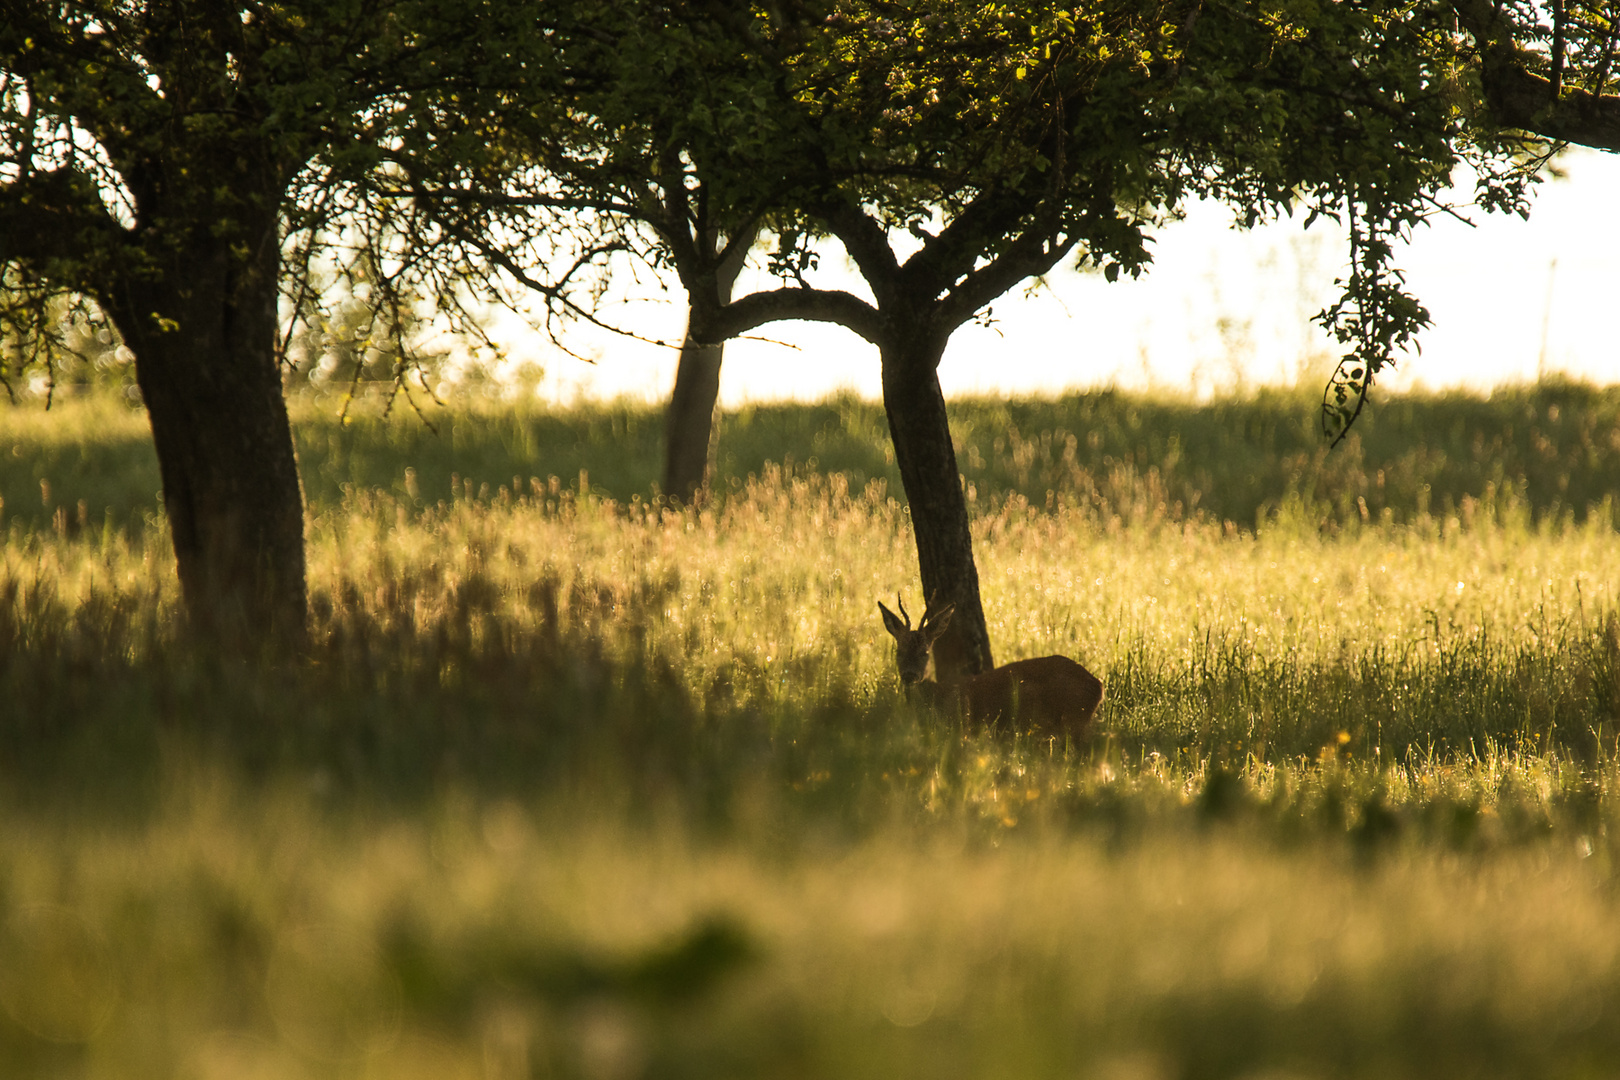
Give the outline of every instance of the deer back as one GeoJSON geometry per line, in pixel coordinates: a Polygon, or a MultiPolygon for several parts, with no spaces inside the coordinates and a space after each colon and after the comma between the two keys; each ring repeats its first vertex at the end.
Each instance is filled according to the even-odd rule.
{"type": "Polygon", "coordinates": [[[1078,737],[1088,728],[1102,700],[1103,683],[1079,663],[1061,655],[1015,661],[962,681],[957,688],[966,718],[974,724],[1011,723],[1017,730],[1078,737]]]}

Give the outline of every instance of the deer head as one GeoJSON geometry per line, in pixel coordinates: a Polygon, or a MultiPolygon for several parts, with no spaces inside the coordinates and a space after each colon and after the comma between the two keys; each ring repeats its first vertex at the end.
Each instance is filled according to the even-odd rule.
{"type": "Polygon", "coordinates": [[[955,605],[947,605],[936,610],[930,603],[916,629],[912,628],[901,597],[896,594],[901,613],[898,617],[880,602],[878,603],[886,629],[896,639],[896,663],[903,684],[909,685],[921,681],[927,673],[932,645],[948,626],[955,605]]]}

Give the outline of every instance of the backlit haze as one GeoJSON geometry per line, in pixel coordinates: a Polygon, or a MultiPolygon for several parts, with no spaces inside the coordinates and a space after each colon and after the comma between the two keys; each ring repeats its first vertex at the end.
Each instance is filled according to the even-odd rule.
{"type": "MultiPolygon", "coordinates": [[[[1230,214],[1217,205],[1201,204],[1156,237],[1153,266],[1141,280],[1113,283],[1062,266],[1032,296],[1017,288],[993,304],[993,326],[962,326],[953,337],[939,371],[946,395],[1055,393],[1074,388],[1183,388],[1202,396],[1241,382],[1321,384],[1330,369],[1336,348],[1309,319],[1333,296],[1332,281],[1348,258],[1341,230],[1326,221],[1306,231],[1289,219],[1248,233],[1229,228],[1230,214]]],[[[1378,383],[1385,390],[1463,386],[1479,389],[1556,373],[1600,383],[1620,382],[1620,157],[1581,150],[1562,159],[1566,177],[1541,184],[1529,221],[1471,210],[1474,227],[1445,217],[1422,229],[1396,259],[1435,323],[1421,338],[1421,355],[1406,357],[1378,383]]],[[[728,345],[722,376],[722,403],[817,398],[845,389],[874,399],[880,393],[877,349],[845,329],[806,323],[777,323],[728,345]]],[[[572,358],[510,320],[503,331],[512,360],[537,362],[545,371],[537,392],[549,401],[626,396],[655,401],[668,395],[677,359],[674,350],[580,326],[564,340],[594,365],[572,358]]],[[[649,337],[679,342],[684,326],[684,294],[676,286],[664,294],[649,286],[606,313],[614,322],[649,337]]],[[[831,252],[814,282],[869,295],[840,252],[831,252]]],[[[737,289],[771,285],[764,274],[749,270],[737,289]]]]}

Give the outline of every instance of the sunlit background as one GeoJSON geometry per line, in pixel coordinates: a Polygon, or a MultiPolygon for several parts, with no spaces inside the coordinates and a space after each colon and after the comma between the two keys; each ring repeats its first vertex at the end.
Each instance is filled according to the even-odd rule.
{"type": "MultiPolygon", "coordinates": [[[[1307,230],[1289,219],[1248,233],[1231,229],[1229,213],[1217,205],[1201,204],[1156,237],[1154,267],[1142,280],[1113,283],[1063,267],[1035,291],[1013,290],[994,305],[991,326],[965,325],[955,335],[939,371],[947,394],[1056,392],[1073,388],[1184,388],[1202,396],[1243,385],[1320,381],[1332,366],[1333,344],[1309,319],[1333,296],[1333,280],[1348,258],[1343,233],[1328,221],[1307,230]]],[[[1541,185],[1530,220],[1468,211],[1470,222],[1442,216],[1420,231],[1399,258],[1413,290],[1434,316],[1418,355],[1408,356],[1379,383],[1385,389],[1469,387],[1481,390],[1554,373],[1605,384],[1620,379],[1620,348],[1614,327],[1620,299],[1620,157],[1573,150],[1559,163],[1564,176],[1541,185]]],[[[841,327],[781,322],[728,346],[722,378],[722,403],[820,397],[846,389],[871,398],[880,394],[877,350],[841,327]]],[[[502,324],[511,360],[543,369],[537,392],[550,401],[627,396],[655,401],[670,391],[676,359],[673,349],[578,326],[563,340],[584,362],[510,320],[502,324]]],[[[648,286],[608,313],[611,321],[648,338],[678,343],[684,326],[684,293],[648,286]]],[[[866,295],[858,277],[837,253],[824,260],[822,282],[866,295]]],[[[738,289],[769,286],[765,274],[750,269],[738,289]]]]}

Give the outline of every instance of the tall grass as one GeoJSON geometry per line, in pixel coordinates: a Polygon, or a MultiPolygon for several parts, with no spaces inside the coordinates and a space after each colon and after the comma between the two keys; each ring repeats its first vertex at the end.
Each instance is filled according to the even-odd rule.
{"type": "Polygon", "coordinates": [[[1560,496],[1509,452],[1448,474],[1452,446],[1473,445],[1426,413],[1399,437],[1306,467],[1311,482],[1255,481],[1248,517],[1215,509],[1250,460],[1286,455],[1234,416],[1285,415],[1284,398],[1216,404],[1211,417],[1169,402],[1113,396],[958,408],[986,608],[999,659],[1063,651],[1107,680],[1098,736],[1074,745],[962,730],[901,696],[873,602],[917,581],[909,522],[881,456],[881,412],[852,400],[726,418],[721,496],[700,510],[669,510],[648,499],[653,416],[607,406],[554,416],[486,406],[444,416],[435,437],[407,417],[337,426],[313,410],[298,418],[311,512],[312,655],[271,669],[223,662],[181,639],[171,558],[153,505],[78,515],[140,476],[140,418],[90,400],[49,419],[10,412],[0,435],[8,539],[0,569],[0,1066],[6,1075],[95,1077],[944,1076],[1603,1076],[1620,1063],[1615,727],[1620,708],[1619,551],[1605,500],[1604,393],[1546,388],[1497,399],[1388,403],[1376,420],[1426,408],[1500,418],[1532,401],[1537,433],[1573,431],[1560,496]],[[787,467],[763,464],[788,444],[816,450],[787,467]]]}
{"type": "MultiPolygon", "coordinates": [[[[1375,400],[1343,445],[1329,452],[1316,429],[1316,400],[1304,391],[1272,391],[1204,403],[1110,392],[1028,400],[966,399],[951,403],[959,463],[975,497],[992,509],[1014,494],[1042,508],[1050,498],[1134,521],[1139,516],[1201,517],[1251,531],[1288,510],[1326,529],[1369,520],[1467,519],[1482,499],[1538,522],[1611,514],[1620,471],[1620,389],[1546,382],[1499,389],[1487,399],[1462,393],[1424,394],[1375,400]]],[[[655,495],[663,421],[657,410],[640,404],[585,404],[566,410],[485,400],[415,411],[361,401],[340,421],[339,401],[312,395],[293,399],[292,408],[307,500],[315,513],[341,505],[346,490],[383,492],[426,505],[505,485],[558,475],[572,488],[584,469],[592,492],[622,503],[655,495]]],[[[111,395],[61,401],[48,415],[36,403],[0,410],[0,496],[6,521],[29,532],[48,528],[60,509],[65,529],[76,529],[81,499],[92,531],[100,532],[110,513],[114,528],[135,528],[158,507],[160,483],[144,415],[111,395]]],[[[840,396],[815,405],[751,406],[722,416],[715,488],[723,497],[770,464],[845,477],[854,491],[877,478],[900,490],[882,410],[876,403],[840,396]]]]}

